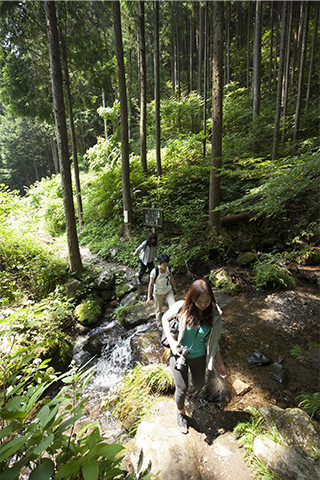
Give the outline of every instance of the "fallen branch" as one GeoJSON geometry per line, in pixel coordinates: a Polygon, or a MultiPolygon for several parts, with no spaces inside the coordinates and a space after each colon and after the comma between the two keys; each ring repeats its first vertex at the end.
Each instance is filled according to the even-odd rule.
{"type": "Polygon", "coordinates": [[[242,221],[248,221],[255,216],[257,212],[255,211],[251,211],[247,212],[244,212],[239,214],[227,216],[228,217],[221,218],[221,225],[224,226],[228,225],[242,221]]]}

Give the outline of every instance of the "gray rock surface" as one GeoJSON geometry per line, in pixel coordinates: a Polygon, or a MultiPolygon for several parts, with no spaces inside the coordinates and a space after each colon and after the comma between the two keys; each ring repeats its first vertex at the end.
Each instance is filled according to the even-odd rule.
{"type": "Polygon", "coordinates": [[[158,474],[160,480],[211,480],[215,478],[222,480],[235,480],[235,471],[237,480],[254,480],[254,477],[248,468],[243,457],[243,450],[233,434],[229,431],[214,439],[212,443],[206,442],[206,435],[196,430],[196,428],[189,427],[189,433],[183,436],[176,427],[176,406],[173,399],[161,397],[155,401],[148,416],[139,425],[134,445],[131,452],[131,463],[138,478],[147,473],[158,474]]]}

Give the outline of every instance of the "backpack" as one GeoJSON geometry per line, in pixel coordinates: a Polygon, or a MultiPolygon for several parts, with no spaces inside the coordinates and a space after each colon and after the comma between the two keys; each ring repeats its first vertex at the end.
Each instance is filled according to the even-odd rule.
{"type": "MultiPolygon", "coordinates": [[[[170,281],[170,277],[172,268],[170,264],[169,266],[168,264],[169,274],[167,278],[167,285],[169,285],[170,281]]],[[[156,280],[159,274],[159,268],[157,265],[155,268],[156,273],[155,271],[155,277],[154,282],[156,282],[156,280]]]]}

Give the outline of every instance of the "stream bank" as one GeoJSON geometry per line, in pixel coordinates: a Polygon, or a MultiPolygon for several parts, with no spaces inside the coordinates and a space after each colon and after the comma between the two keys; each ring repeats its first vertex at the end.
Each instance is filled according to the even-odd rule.
{"type": "MultiPolygon", "coordinates": [[[[217,392],[221,394],[219,398],[209,398],[209,402],[200,398],[189,395],[187,403],[187,412],[191,419],[191,431],[197,432],[199,445],[214,446],[221,436],[221,443],[227,439],[233,444],[234,438],[228,437],[238,423],[248,420],[249,416],[246,412],[247,407],[260,408],[268,406],[284,409],[296,407],[298,403],[297,396],[302,393],[319,391],[319,348],[311,345],[319,341],[319,290],[317,286],[299,279],[295,289],[278,292],[270,292],[250,289],[234,297],[215,290],[216,299],[223,310],[223,331],[220,345],[228,371],[228,377],[224,382],[214,377],[210,380],[217,392]],[[255,353],[260,353],[267,357],[267,364],[260,366],[249,362],[248,358],[255,353]],[[299,360],[290,353],[296,345],[304,352],[304,358],[299,360]]],[[[134,287],[128,296],[129,302],[139,300],[141,303],[138,316],[129,329],[116,326],[109,317],[91,332],[90,344],[97,343],[98,332],[103,333],[99,348],[103,353],[90,395],[90,420],[98,420],[107,439],[116,442],[122,440],[131,449],[131,440],[108,410],[102,411],[100,407],[101,401],[108,392],[110,383],[119,381],[126,370],[131,369],[137,360],[147,363],[163,361],[165,357],[159,343],[160,330],[153,317],[153,307],[146,307],[145,302],[147,290],[147,284],[136,285],[136,272],[124,267],[134,287]],[[111,340],[112,335],[117,335],[117,341],[111,340]],[[109,345],[117,346],[115,352],[109,345]],[[127,356],[130,350],[133,356],[127,356]],[[115,378],[113,372],[118,369],[115,378]]],[[[176,299],[183,299],[193,279],[186,275],[175,275],[178,290],[176,299]]],[[[215,467],[214,454],[217,461],[217,452],[211,449],[211,456],[200,462],[201,471],[213,472],[215,467]]],[[[96,258],[95,263],[98,269],[113,268],[112,264],[108,264],[96,258]]],[[[232,457],[230,468],[236,471],[239,466],[233,463],[236,457],[232,457]]],[[[232,479],[219,473],[218,479],[232,479]]],[[[208,478],[203,474],[196,478],[208,478]]],[[[246,478],[252,478],[250,471],[246,478]]],[[[176,478],[186,479],[181,476],[176,478]]]]}

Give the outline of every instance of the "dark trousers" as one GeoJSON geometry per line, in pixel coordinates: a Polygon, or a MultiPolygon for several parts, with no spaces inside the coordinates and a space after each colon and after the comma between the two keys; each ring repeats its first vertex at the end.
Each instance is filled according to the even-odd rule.
{"type": "Polygon", "coordinates": [[[149,276],[153,268],[155,268],[154,262],[149,262],[146,266],[140,259],[140,269],[138,277],[139,281],[141,281],[142,277],[148,268],[148,270],[149,276]]]}
{"type": "Polygon", "coordinates": [[[206,355],[196,358],[187,358],[187,366],[181,371],[179,371],[175,368],[176,362],[179,357],[175,356],[171,353],[170,360],[170,364],[173,374],[176,388],[175,393],[175,399],[177,406],[178,410],[183,410],[184,406],[185,398],[187,393],[188,387],[188,369],[190,368],[191,375],[193,387],[197,390],[201,390],[205,383],[206,359],[206,355]]]}

